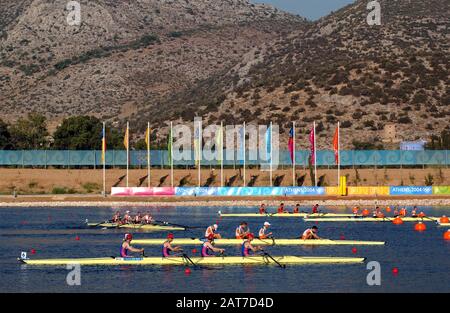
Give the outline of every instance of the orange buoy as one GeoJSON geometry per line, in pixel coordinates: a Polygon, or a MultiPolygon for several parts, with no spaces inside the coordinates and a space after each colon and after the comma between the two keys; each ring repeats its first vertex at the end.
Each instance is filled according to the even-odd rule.
{"type": "Polygon", "coordinates": [[[363,217],[364,216],[368,216],[370,213],[368,209],[364,209],[362,212],[363,217]]]}
{"type": "Polygon", "coordinates": [[[444,215],[439,219],[440,224],[441,223],[450,223],[450,221],[448,217],[444,215]]]}
{"type": "Polygon", "coordinates": [[[416,224],[415,225],[414,229],[417,231],[425,231],[426,229],[426,225],[424,223],[420,222],[419,222],[416,224]]]}
{"type": "Polygon", "coordinates": [[[387,213],[391,212],[391,208],[389,206],[386,208],[386,212],[389,212],[387,213]]]}
{"type": "Polygon", "coordinates": [[[403,224],[403,220],[399,217],[397,217],[393,219],[392,222],[394,224],[399,225],[403,224]]]}
{"type": "Polygon", "coordinates": [[[449,229],[443,234],[443,238],[446,240],[450,240],[450,229],[449,229]]]}

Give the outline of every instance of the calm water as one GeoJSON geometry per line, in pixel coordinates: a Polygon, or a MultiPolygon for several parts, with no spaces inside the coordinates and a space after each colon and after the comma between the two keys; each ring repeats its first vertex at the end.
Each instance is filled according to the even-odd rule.
{"type": "MultiPolygon", "coordinates": [[[[158,266],[82,267],[81,286],[67,286],[65,277],[69,271],[62,267],[36,267],[20,265],[16,260],[21,251],[36,250],[36,254],[28,256],[35,258],[86,257],[102,257],[118,254],[124,230],[94,230],[81,228],[85,218],[93,222],[109,219],[116,208],[13,208],[9,209],[3,208],[0,212],[0,276],[0,291],[5,292],[450,292],[450,242],[442,240],[442,234],[446,229],[427,222],[428,229],[422,233],[414,232],[412,222],[397,226],[390,223],[322,223],[318,225],[321,237],[338,239],[343,236],[347,239],[388,241],[386,246],[357,246],[357,253],[353,253],[352,246],[288,247],[270,247],[266,250],[275,255],[342,256],[365,256],[370,261],[379,261],[382,271],[381,286],[368,286],[366,282],[367,269],[365,264],[349,265],[321,265],[299,266],[289,265],[285,270],[272,266],[228,266],[209,268],[193,269],[190,275],[185,275],[185,268],[173,266],[163,267],[158,266]],[[394,267],[400,269],[397,275],[391,274],[394,267]],[[74,240],[77,235],[81,240],[74,240]]],[[[216,212],[253,212],[253,209],[236,207],[208,208],[179,207],[175,208],[150,208],[156,219],[194,226],[206,226],[219,221],[221,235],[232,237],[240,218],[218,218],[216,212]]],[[[291,238],[300,234],[308,224],[297,218],[268,218],[276,237],[291,238]]],[[[429,215],[450,215],[450,208],[422,208],[429,215]]],[[[155,233],[135,232],[135,238],[160,238],[168,233],[155,233]]],[[[265,220],[261,218],[247,218],[251,228],[255,233],[265,220]]],[[[180,237],[197,237],[203,233],[204,229],[174,233],[180,237]]],[[[146,255],[160,255],[160,247],[146,246],[146,255]]],[[[239,254],[239,247],[225,247],[228,255],[239,254]]],[[[193,247],[185,247],[191,256],[193,247]]],[[[143,209],[130,208],[134,213],[143,209]]],[[[349,212],[343,209],[338,212],[349,212]]]]}

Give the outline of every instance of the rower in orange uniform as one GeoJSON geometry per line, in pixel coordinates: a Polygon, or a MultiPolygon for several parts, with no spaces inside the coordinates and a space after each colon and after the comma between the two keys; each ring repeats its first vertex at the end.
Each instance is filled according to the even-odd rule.
{"type": "Polygon", "coordinates": [[[285,210],[284,205],[284,203],[281,203],[277,210],[278,215],[279,214],[288,213],[288,212],[289,211],[285,210]]]}
{"type": "Polygon", "coordinates": [[[312,212],[313,214],[318,213],[319,213],[319,204],[315,204],[312,208],[312,212]]]}
{"type": "Polygon", "coordinates": [[[208,238],[211,234],[214,238],[215,239],[220,239],[222,238],[220,234],[218,232],[217,234],[218,225],[216,224],[213,225],[208,227],[205,232],[205,238],[208,238]]]}
{"type": "Polygon", "coordinates": [[[259,214],[265,214],[267,213],[266,210],[264,202],[263,205],[262,203],[259,209],[259,214]]]}
{"type": "Polygon", "coordinates": [[[239,226],[236,228],[235,235],[236,239],[246,239],[248,235],[250,232],[247,222],[241,222],[239,226]]]}
{"type": "Polygon", "coordinates": [[[274,234],[271,232],[269,232],[269,228],[271,224],[270,223],[266,221],[263,226],[259,231],[259,239],[266,239],[272,236],[274,234]]]}
{"type": "Polygon", "coordinates": [[[373,217],[376,218],[385,218],[385,216],[381,211],[381,209],[377,206],[373,213],[373,217]]]}
{"type": "Polygon", "coordinates": [[[400,210],[399,215],[403,217],[407,216],[407,212],[406,207],[405,209],[404,207],[400,210]]]}
{"type": "Polygon", "coordinates": [[[303,233],[301,237],[301,239],[305,240],[314,239],[322,239],[317,235],[318,231],[318,227],[317,226],[313,226],[310,228],[306,229],[303,233]]]}
{"type": "Polygon", "coordinates": [[[355,206],[352,210],[353,215],[356,216],[359,214],[359,207],[355,206]]]}

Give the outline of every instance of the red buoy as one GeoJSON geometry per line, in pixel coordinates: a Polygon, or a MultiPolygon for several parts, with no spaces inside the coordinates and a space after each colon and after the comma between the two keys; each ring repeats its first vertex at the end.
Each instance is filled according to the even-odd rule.
{"type": "Polygon", "coordinates": [[[357,253],[357,248],[353,247],[352,249],[352,253],[355,254],[357,253]]]}
{"type": "Polygon", "coordinates": [[[400,225],[404,223],[403,220],[399,217],[397,217],[393,219],[392,222],[393,224],[400,225]]]}
{"type": "Polygon", "coordinates": [[[443,238],[446,240],[450,240],[450,229],[448,230],[443,234],[443,238]]]}
{"type": "Polygon", "coordinates": [[[420,222],[419,222],[416,224],[415,225],[414,229],[417,231],[425,231],[426,229],[426,225],[424,223],[420,222]]]}
{"type": "Polygon", "coordinates": [[[77,235],[75,238],[76,241],[79,241],[80,239],[81,238],[77,235]]]}
{"type": "Polygon", "coordinates": [[[392,270],[393,275],[398,275],[399,271],[397,267],[394,267],[392,270]]]}
{"type": "Polygon", "coordinates": [[[190,268],[186,268],[184,272],[186,276],[187,275],[190,275],[191,273],[191,272],[190,268]]]}
{"type": "Polygon", "coordinates": [[[196,249],[192,249],[192,253],[195,254],[197,253],[197,250],[196,249]]]}
{"type": "Polygon", "coordinates": [[[32,255],[33,253],[33,256],[36,252],[36,250],[35,249],[31,249],[30,251],[32,255]]]}

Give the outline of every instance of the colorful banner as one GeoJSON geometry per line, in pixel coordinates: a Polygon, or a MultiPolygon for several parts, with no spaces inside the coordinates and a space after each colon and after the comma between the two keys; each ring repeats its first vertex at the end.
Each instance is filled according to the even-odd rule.
{"type": "Polygon", "coordinates": [[[433,189],[433,194],[438,195],[450,195],[450,186],[433,186],[432,191],[433,189]]]}
{"type": "Polygon", "coordinates": [[[112,187],[111,192],[111,196],[171,196],[175,195],[175,188],[167,187],[128,187],[130,188],[122,187],[112,187]]]}
{"type": "Polygon", "coordinates": [[[433,190],[432,191],[432,186],[391,186],[390,189],[389,194],[392,195],[431,195],[433,190]]]}
{"type": "Polygon", "coordinates": [[[389,195],[390,189],[388,186],[348,186],[347,189],[347,195],[351,196],[352,195],[389,195]]]}

